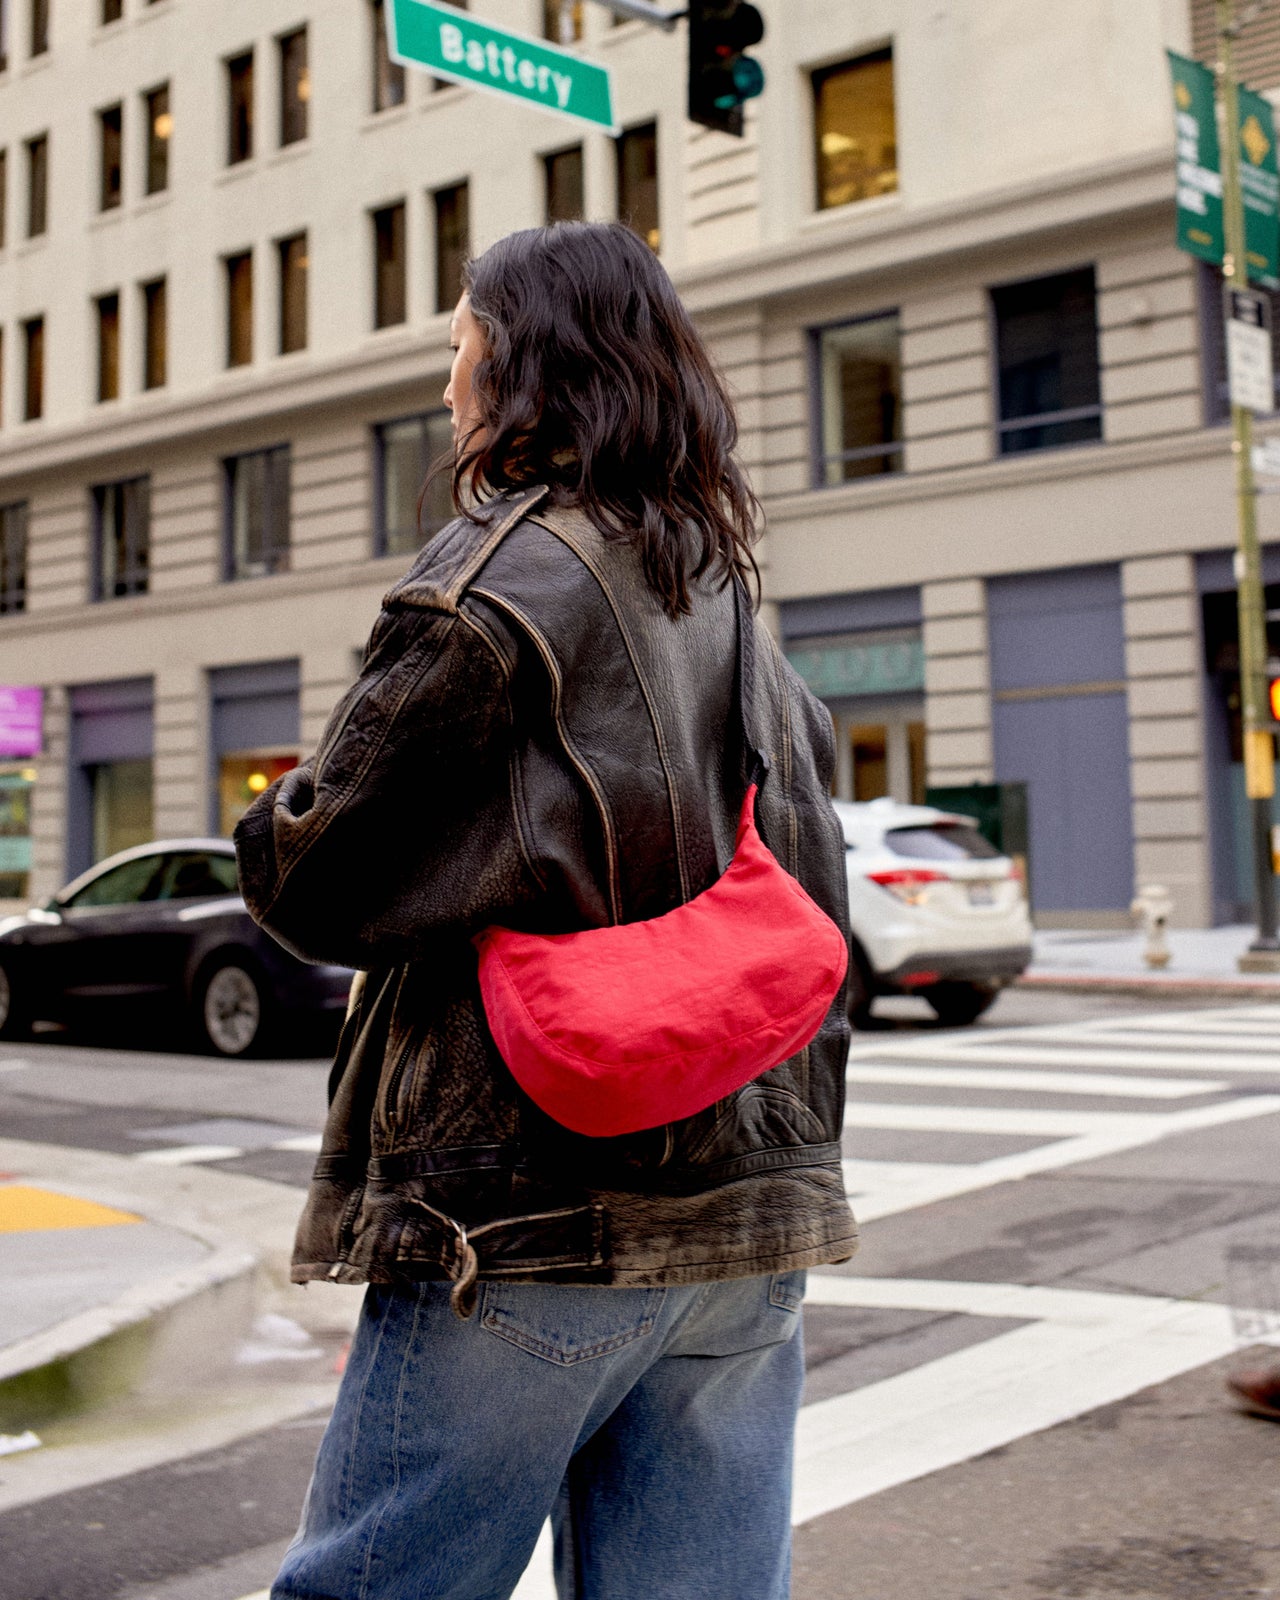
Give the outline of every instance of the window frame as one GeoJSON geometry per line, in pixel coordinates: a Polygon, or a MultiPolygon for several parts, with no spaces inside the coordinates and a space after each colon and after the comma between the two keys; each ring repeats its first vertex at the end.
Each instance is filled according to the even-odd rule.
{"type": "Polygon", "coordinates": [[[277,61],[277,83],[279,100],[278,145],[282,149],[304,142],[309,138],[310,71],[308,26],[305,22],[276,37],[277,61]],[[290,49],[301,41],[302,58],[295,82],[291,76],[290,49]]]}
{"type": "Polygon", "coordinates": [[[167,80],[141,92],[145,124],[144,177],[144,192],[147,197],[168,191],[172,132],[171,83],[167,80]],[[170,119],[170,132],[162,137],[156,134],[155,127],[159,115],[170,119]],[[163,169],[163,181],[157,184],[153,180],[158,160],[163,169]],[[159,95],[164,97],[164,109],[157,114],[154,103],[159,95]]]}
{"type": "Polygon", "coordinates": [[[0,504],[0,615],[13,615],[25,612],[27,591],[29,544],[29,501],[24,499],[0,504]],[[16,580],[10,574],[15,567],[17,571],[16,580]],[[17,554],[15,559],[13,553],[15,546],[17,554]]]}
{"type": "Polygon", "coordinates": [[[132,477],[95,484],[90,487],[93,537],[91,571],[91,604],[149,593],[151,521],[151,487],[149,474],[139,474],[132,477]],[[125,556],[124,570],[113,577],[111,590],[107,591],[104,539],[108,495],[118,498],[125,556]],[[131,530],[130,509],[140,512],[131,530]]]}
{"type": "Polygon", "coordinates": [[[230,371],[252,366],[254,359],[254,250],[250,248],[231,252],[222,257],[224,288],[224,369],[230,371]],[[242,268],[246,272],[248,287],[246,320],[242,326],[237,315],[237,291],[238,275],[242,268]],[[244,353],[241,357],[238,352],[237,333],[243,333],[244,353]]]}
{"type": "Polygon", "coordinates": [[[44,313],[22,320],[24,365],[23,372],[24,406],[23,417],[24,422],[40,420],[44,417],[45,361],[45,318],[44,313]],[[33,363],[33,351],[37,358],[33,363]]]}
{"type": "MultiPolygon", "coordinates": [[[[373,279],[372,312],[372,326],[374,331],[403,326],[408,322],[409,279],[408,266],[408,219],[407,198],[401,198],[369,210],[371,230],[373,279]],[[399,303],[400,316],[384,316],[383,278],[381,249],[383,234],[379,219],[392,216],[399,211],[400,266],[396,297],[399,303]]],[[[394,224],[391,223],[391,236],[394,241],[394,224]]]]}
{"type": "Polygon", "coordinates": [[[890,38],[876,45],[858,49],[857,54],[841,56],[808,68],[809,156],[812,171],[811,216],[821,216],[878,200],[887,200],[902,193],[900,152],[898,137],[897,56],[894,40],[890,38]],[[893,88],[893,117],[896,183],[894,188],[880,195],[872,195],[828,205],[822,204],[822,165],[820,148],[819,98],[821,85],[838,74],[862,66],[870,66],[888,60],[893,88]]]}
{"type": "Polygon", "coordinates": [[[222,529],[222,582],[237,582],[278,575],[290,570],[292,549],[291,506],[292,477],[291,466],[291,444],[283,443],[235,453],[222,458],[223,504],[222,529]],[[265,497],[267,523],[271,522],[275,500],[280,494],[281,485],[270,481],[272,462],[283,462],[283,540],[272,546],[264,563],[266,570],[261,572],[237,570],[235,535],[235,478],[241,463],[260,458],[267,462],[268,492],[265,497]]]}
{"type": "Polygon", "coordinates": [[[224,165],[229,168],[243,165],[254,160],[256,127],[255,105],[256,93],[256,49],[252,46],[224,58],[224,79],[226,122],[226,159],[224,165]],[[247,77],[248,93],[242,101],[237,101],[237,85],[247,77]],[[236,154],[240,144],[238,136],[243,131],[243,152],[236,154]],[[237,116],[243,110],[243,119],[237,116]]]}
{"type": "Polygon", "coordinates": [[[585,147],[582,141],[542,153],[540,158],[543,186],[543,210],[544,220],[547,225],[566,220],[582,220],[586,214],[585,147]],[[572,155],[578,159],[581,206],[575,216],[553,218],[551,211],[552,183],[552,164],[572,155]]]}
{"type": "Polygon", "coordinates": [[[50,0],[30,0],[29,29],[29,57],[34,60],[50,51],[51,9],[50,0]]]}
{"type": "Polygon", "coordinates": [[[121,348],[121,292],[116,288],[93,297],[95,321],[95,342],[97,362],[96,404],[104,404],[120,398],[121,390],[120,352],[121,348]],[[115,331],[114,336],[114,382],[109,393],[105,383],[107,371],[105,330],[107,326],[105,316],[109,302],[114,302],[115,331]]]}
{"type": "Polygon", "coordinates": [[[391,57],[386,26],[386,0],[368,0],[368,11],[371,29],[370,98],[370,115],[378,115],[404,106],[408,100],[408,81],[406,68],[391,57]],[[383,101],[384,67],[385,71],[385,86],[389,92],[394,84],[399,86],[398,98],[390,95],[383,101]]]}
{"type": "MultiPolygon", "coordinates": [[[[424,480],[435,456],[429,447],[429,424],[432,419],[450,418],[448,408],[439,406],[382,419],[372,425],[373,449],[373,555],[375,559],[403,556],[409,552],[391,548],[390,531],[387,525],[386,486],[385,482],[386,430],[412,422],[419,423],[419,446],[420,484],[424,480]]],[[[439,528],[424,529],[420,517],[415,532],[419,548],[438,532],[439,528]]]]}
{"type": "Polygon", "coordinates": [[[121,209],[124,202],[124,101],[118,101],[111,105],[103,107],[97,112],[99,143],[99,179],[98,214],[121,209]],[[114,168],[109,157],[110,141],[114,137],[114,168]]]}
{"type": "Polygon", "coordinates": [[[1086,448],[1105,443],[1105,407],[1102,396],[1101,328],[1098,317],[1099,290],[1096,260],[1082,264],[985,285],[992,408],[992,460],[1000,461],[1064,450],[1086,448]],[[1094,327],[1098,401],[1094,404],[1006,419],[1002,414],[1001,388],[1000,321],[996,297],[1002,292],[1033,284],[1081,275],[1086,272],[1092,273],[1094,288],[1094,327]],[[1003,441],[1007,435],[1033,428],[1048,428],[1096,418],[1098,423],[1097,437],[1037,445],[1022,449],[1004,450],[1003,441]]]}
{"type": "Polygon", "coordinates": [[[826,452],[823,445],[823,379],[822,346],[824,335],[837,330],[892,318],[897,322],[899,341],[899,371],[901,375],[901,307],[893,307],[813,325],[808,328],[810,423],[810,487],[816,491],[827,491],[849,487],[865,480],[857,478],[828,483],[824,473],[829,462],[897,457],[901,464],[868,476],[873,480],[905,472],[905,408],[900,387],[898,413],[900,437],[895,441],[833,453],[826,452]]]}
{"type": "Polygon", "coordinates": [[[168,378],[167,348],[168,344],[167,287],[167,275],[162,275],[138,284],[143,306],[143,335],[142,388],[149,392],[167,387],[168,378]]]}
{"type": "Polygon", "coordinates": [[[281,355],[295,354],[309,348],[309,266],[310,245],[308,230],[302,231],[274,240],[276,252],[278,299],[278,330],[277,353],[281,355]],[[300,245],[303,254],[303,262],[300,270],[300,307],[294,307],[301,325],[301,342],[290,343],[288,339],[291,306],[289,289],[290,279],[289,252],[300,245]]]}
{"type": "Polygon", "coordinates": [[[661,253],[662,218],[661,167],[661,138],[658,118],[654,116],[621,130],[614,140],[615,194],[617,220],[629,228],[657,254],[661,253]],[[623,189],[626,143],[651,130],[653,135],[655,220],[654,231],[658,235],[656,244],[633,224],[629,215],[625,214],[623,189]]]}
{"type": "Polygon", "coordinates": [[[50,133],[46,130],[25,140],[27,156],[27,201],[26,236],[28,240],[46,236],[49,230],[49,171],[50,133]]]}
{"type": "Polygon", "coordinates": [[[470,250],[471,232],[471,185],[469,177],[453,183],[439,186],[431,191],[433,239],[434,308],[437,315],[452,313],[461,294],[462,284],[462,270],[470,250]],[[442,205],[450,197],[454,198],[457,214],[461,216],[460,240],[446,247],[442,205]],[[451,276],[446,269],[456,267],[451,276]],[[451,250],[456,260],[450,260],[451,250]]]}

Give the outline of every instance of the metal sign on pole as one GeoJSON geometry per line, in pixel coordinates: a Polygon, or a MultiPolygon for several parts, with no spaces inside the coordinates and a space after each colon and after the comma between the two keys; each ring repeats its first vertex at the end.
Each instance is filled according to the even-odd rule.
{"type": "Polygon", "coordinates": [[[424,68],[440,78],[490,91],[616,133],[611,77],[608,69],[547,42],[495,26],[438,0],[393,0],[386,12],[390,55],[399,63],[424,68]]]}
{"type": "Polygon", "coordinates": [[[1240,289],[1229,283],[1224,285],[1224,306],[1226,321],[1226,347],[1229,396],[1231,404],[1260,415],[1270,415],[1275,409],[1271,330],[1271,309],[1268,297],[1251,290],[1240,289]]]}

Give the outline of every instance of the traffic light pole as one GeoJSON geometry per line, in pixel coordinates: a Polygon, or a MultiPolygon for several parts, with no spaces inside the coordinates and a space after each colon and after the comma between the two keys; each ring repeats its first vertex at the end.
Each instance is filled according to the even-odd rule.
{"type": "MultiPolygon", "coordinates": [[[[1242,731],[1246,794],[1250,811],[1257,929],[1254,940],[1239,961],[1240,970],[1280,970],[1280,939],[1277,935],[1277,903],[1272,851],[1272,799],[1275,787],[1274,747],[1266,690],[1267,641],[1252,457],[1253,432],[1251,411],[1232,401],[1239,537],[1236,566],[1242,731]]],[[[1216,0],[1219,53],[1218,68],[1224,114],[1223,153],[1224,280],[1234,288],[1248,289],[1245,219],[1240,173],[1238,85],[1234,77],[1235,0],[1216,0]]]]}
{"type": "Polygon", "coordinates": [[[629,20],[640,20],[662,28],[667,31],[673,31],[677,22],[687,14],[684,9],[668,11],[648,0],[596,0],[616,15],[629,20]]]}

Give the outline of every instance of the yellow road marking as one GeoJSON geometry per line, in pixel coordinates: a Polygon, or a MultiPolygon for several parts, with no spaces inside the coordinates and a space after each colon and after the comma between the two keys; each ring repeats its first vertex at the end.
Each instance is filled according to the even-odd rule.
{"type": "Polygon", "coordinates": [[[110,1226],[137,1223],[142,1220],[139,1216],[96,1203],[25,1185],[0,1185],[0,1233],[55,1230],[110,1226]]]}

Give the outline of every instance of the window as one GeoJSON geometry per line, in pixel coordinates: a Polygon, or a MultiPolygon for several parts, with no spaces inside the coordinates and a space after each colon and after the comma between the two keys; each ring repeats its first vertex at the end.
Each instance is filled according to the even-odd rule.
{"type": "Polygon", "coordinates": [[[578,145],[543,157],[545,184],[545,214],[547,223],[582,219],[584,215],[584,174],[583,147],[578,145]]]}
{"type": "Polygon", "coordinates": [[[403,104],[406,97],[406,68],[391,59],[386,28],[386,0],[371,0],[370,11],[372,34],[372,108],[374,112],[380,112],[403,104]]]}
{"type": "Polygon", "coordinates": [[[406,318],[406,269],[405,204],[401,202],[372,212],[375,257],[374,310],[374,327],[381,328],[404,322],[406,318]]]}
{"type": "Polygon", "coordinates": [[[25,351],[24,420],[34,420],[42,417],[44,409],[44,317],[36,317],[23,323],[25,351]]]}
{"type": "Polygon", "coordinates": [[[1000,455],[1098,440],[1102,435],[1094,268],[1090,268],[1016,284],[991,291],[997,350],[999,420],[997,428],[1000,455]]]}
{"type": "Polygon", "coordinates": [[[866,476],[902,470],[900,337],[897,312],[816,330],[814,336],[815,382],[817,406],[816,486],[828,486],[866,476]]]}
{"type": "Polygon", "coordinates": [[[150,482],[147,476],[93,487],[94,525],[93,600],[100,601],[110,598],[146,593],[148,585],[150,519],[150,482]]]}
{"type": "Polygon", "coordinates": [[[123,0],[102,0],[102,6],[101,23],[105,25],[121,20],[123,16],[123,0]]]}
{"type": "Polygon", "coordinates": [[[449,474],[441,471],[431,482],[419,517],[418,503],[424,481],[431,466],[454,448],[449,412],[438,410],[384,423],[375,429],[375,555],[401,555],[415,553],[427,539],[454,517],[449,474]]]}
{"type": "Polygon", "coordinates": [[[0,0],[0,72],[7,70],[9,63],[8,57],[9,35],[9,0],[0,0]]]}
{"type": "Polygon", "coordinates": [[[813,73],[814,115],[818,210],[840,206],[897,191],[898,185],[892,51],[888,49],[813,73]]]}
{"type": "Polygon", "coordinates": [[[227,325],[226,364],[229,368],[250,364],[253,358],[253,263],[251,250],[225,258],[227,325]]]}
{"type": "Polygon", "coordinates": [[[34,58],[48,51],[50,31],[50,0],[31,0],[30,23],[30,55],[34,58]]]}
{"type": "Polygon", "coordinates": [[[308,60],[308,31],[304,26],[279,39],[280,93],[280,145],[284,146],[304,140],[308,133],[308,110],[311,88],[308,60]]]}
{"type": "Polygon", "coordinates": [[[226,579],[232,580],[279,573],[288,569],[290,534],[290,451],[287,445],[230,457],[224,462],[226,547],[224,570],[226,579]]]}
{"type": "Polygon", "coordinates": [[[167,83],[144,95],[146,123],[146,193],[150,195],[167,190],[169,181],[169,154],[173,123],[170,107],[169,87],[167,83]]]}
{"type": "Polygon", "coordinates": [[[462,293],[462,273],[469,249],[469,185],[464,182],[436,191],[433,195],[435,218],[435,275],[437,312],[452,311],[462,293]]]}
{"type": "Polygon", "coordinates": [[[143,376],[144,388],[149,390],[164,386],[167,381],[167,293],[166,280],[161,278],[142,285],[144,324],[143,376]]]}
{"type": "Polygon", "coordinates": [[[28,189],[27,238],[33,238],[46,233],[48,222],[48,181],[49,139],[46,133],[27,142],[28,189]]]}
{"type": "Polygon", "coordinates": [[[559,45],[570,45],[583,39],[584,17],[584,0],[543,0],[543,33],[545,38],[559,45]]]}
{"type": "Polygon", "coordinates": [[[25,611],[27,554],[27,523],[28,509],[26,501],[0,506],[0,614],[12,614],[25,611]]]}
{"type": "Polygon", "coordinates": [[[280,303],[279,308],[279,347],[282,354],[303,350],[307,344],[307,285],[309,262],[307,234],[303,233],[278,242],[280,303]]]}
{"type": "Polygon", "coordinates": [[[97,297],[95,304],[97,325],[97,398],[100,403],[119,398],[120,301],[118,291],[97,297]]]}
{"type": "Polygon", "coordinates": [[[253,52],[249,51],[226,62],[228,103],[228,141],[227,164],[234,165],[250,159],[253,154],[253,118],[254,62],[253,52]]]}
{"type": "Polygon", "coordinates": [[[198,852],[184,852],[167,857],[157,896],[161,901],[234,896],[239,892],[235,856],[198,852]]]}
{"type": "Polygon", "coordinates": [[[122,199],[122,106],[118,104],[99,112],[100,154],[100,177],[99,210],[104,211],[119,207],[122,199]]]}
{"type": "Polygon", "coordinates": [[[0,148],[0,249],[4,248],[7,242],[7,231],[8,151],[0,148]]]}
{"type": "MultiPolygon", "coordinates": [[[[105,816],[99,828],[99,811],[114,814],[128,812],[136,816],[141,812],[149,813],[152,782],[152,761],[145,759],[110,763],[93,767],[94,784],[95,860],[126,847],[118,842],[115,829],[107,825],[105,816]],[[117,794],[103,794],[99,805],[99,789],[115,789],[117,794]]],[[[135,858],[103,872],[62,904],[77,909],[148,902],[156,898],[165,858],[157,853],[135,858]]]]}
{"type": "Polygon", "coordinates": [[[650,123],[623,133],[616,142],[618,211],[619,218],[630,227],[657,253],[660,245],[657,145],[657,123],[650,123]]]}

